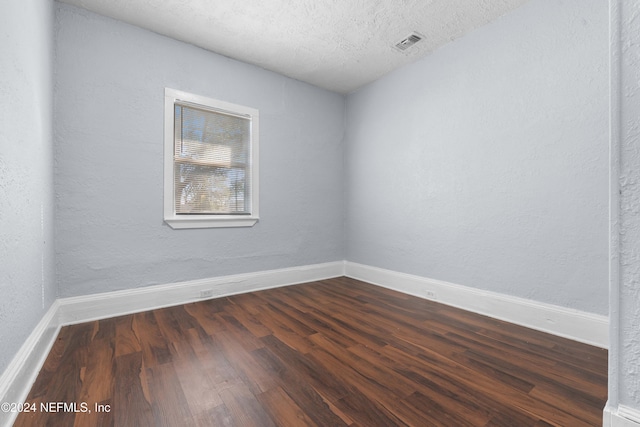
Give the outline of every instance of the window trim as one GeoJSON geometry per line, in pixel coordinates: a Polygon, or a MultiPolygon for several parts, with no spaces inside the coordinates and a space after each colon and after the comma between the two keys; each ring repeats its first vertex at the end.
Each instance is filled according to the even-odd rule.
{"type": "Polygon", "coordinates": [[[259,187],[258,179],[259,173],[258,164],[259,142],[259,113],[257,109],[226,102],[165,87],[164,138],[164,220],[172,229],[234,227],[252,227],[259,219],[259,187]],[[214,111],[218,110],[227,113],[244,116],[249,116],[251,120],[250,165],[251,211],[250,215],[179,215],[175,214],[174,165],[174,127],[175,123],[174,112],[176,102],[189,104],[214,111]]]}

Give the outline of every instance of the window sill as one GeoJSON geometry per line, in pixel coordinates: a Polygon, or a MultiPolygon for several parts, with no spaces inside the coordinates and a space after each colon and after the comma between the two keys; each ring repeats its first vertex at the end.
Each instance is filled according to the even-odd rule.
{"type": "Polygon", "coordinates": [[[171,228],[176,229],[203,228],[219,228],[242,227],[252,227],[258,221],[258,217],[244,217],[240,218],[236,216],[225,216],[217,217],[197,217],[179,218],[175,217],[163,219],[171,228]]]}

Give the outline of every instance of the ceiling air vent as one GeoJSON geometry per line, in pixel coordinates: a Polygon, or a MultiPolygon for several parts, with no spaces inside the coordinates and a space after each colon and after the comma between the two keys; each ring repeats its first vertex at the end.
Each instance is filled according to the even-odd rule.
{"type": "Polygon", "coordinates": [[[395,48],[401,51],[406,51],[407,49],[415,44],[421,40],[422,40],[422,36],[415,32],[410,35],[394,45],[395,48]]]}

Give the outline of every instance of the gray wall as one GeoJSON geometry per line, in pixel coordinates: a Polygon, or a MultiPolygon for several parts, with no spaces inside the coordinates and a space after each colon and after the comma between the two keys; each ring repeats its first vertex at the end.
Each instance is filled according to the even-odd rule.
{"type": "Polygon", "coordinates": [[[618,403],[634,409],[640,414],[640,202],[640,22],[640,0],[612,0],[611,26],[612,30],[611,46],[612,88],[611,189],[611,312],[610,327],[611,345],[609,355],[609,405],[615,408],[618,403]]]}
{"type": "Polygon", "coordinates": [[[50,0],[3,0],[0,5],[0,110],[0,373],[4,371],[8,364],[56,297],[53,276],[53,181],[52,128],[51,121],[52,109],[53,5],[50,0]]]}
{"type": "Polygon", "coordinates": [[[347,260],[600,314],[608,313],[607,261],[608,193],[608,23],[606,2],[577,0],[558,2],[534,0],[520,8],[347,97],[347,260]]]}
{"type": "Polygon", "coordinates": [[[56,246],[57,278],[61,298],[201,278],[343,260],[343,144],[345,104],[344,97],[150,32],[67,5],[57,4],[56,38],[55,137],[56,246]],[[163,224],[163,106],[165,86],[260,109],[260,222],[252,228],[174,230],[163,224]]]}

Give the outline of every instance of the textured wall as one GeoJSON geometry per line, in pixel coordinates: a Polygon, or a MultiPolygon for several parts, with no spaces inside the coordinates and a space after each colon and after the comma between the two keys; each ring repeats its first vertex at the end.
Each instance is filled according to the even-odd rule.
{"type": "Polygon", "coordinates": [[[57,200],[56,231],[57,278],[60,295],[64,297],[216,276],[343,260],[343,169],[344,97],[117,21],[72,6],[57,4],[56,36],[55,139],[55,188],[57,200]],[[260,109],[260,221],[253,228],[174,230],[163,224],[163,88],[168,87],[260,109]]]}
{"type": "Polygon", "coordinates": [[[594,0],[553,2],[536,0],[446,46],[426,58],[394,72],[347,98],[347,260],[600,314],[607,314],[607,230],[608,102],[607,3],[594,0]]]}
{"type": "Polygon", "coordinates": [[[49,0],[3,0],[0,5],[0,110],[0,374],[5,368],[56,297],[53,276],[53,190],[52,103],[53,3],[49,0]]]}
{"type": "Polygon", "coordinates": [[[618,336],[612,341],[610,369],[610,403],[615,404],[619,403],[640,411],[640,19],[640,1],[613,0],[612,27],[618,26],[620,33],[612,32],[619,40],[612,40],[612,122],[614,131],[612,141],[612,179],[617,181],[618,198],[613,190],[612,222],[613,241],[618,250],[612,257],[612,297],[618,300],[612,306],[612,333],[618,336]]]}

